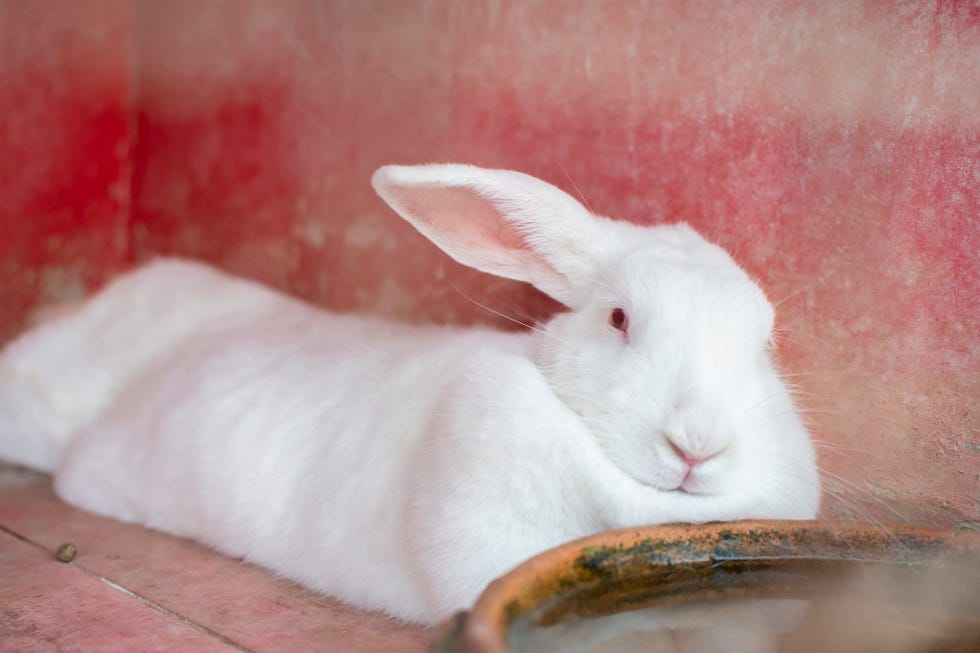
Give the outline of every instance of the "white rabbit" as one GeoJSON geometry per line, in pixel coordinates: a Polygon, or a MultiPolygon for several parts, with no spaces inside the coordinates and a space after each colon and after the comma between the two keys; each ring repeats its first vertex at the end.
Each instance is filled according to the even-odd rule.
{"type": "Polygon", "coordinates": [[[817,511],[819,490],[812,444],[768,353],[774,312],[764,295],[728,255],[685,225],[645,227],[594,216],[565,192],[522,173],[460,165],[382,166],[371,179],[377,192],[395,211],[459,262],[493,274],[530,282],[571,309],[526,334],[475,328],[419,327],[330,313],[196,263],[168,260],[151,263],[119,279],[79,307],[20,336],[0,354],[0,457],[54,473],[57,494],[79,507],[201,541],[353,604],[428,624],[472,603],[488,582],[532,554],[587,533],[639,524],[759,518],[811,519],[817,511]]]}

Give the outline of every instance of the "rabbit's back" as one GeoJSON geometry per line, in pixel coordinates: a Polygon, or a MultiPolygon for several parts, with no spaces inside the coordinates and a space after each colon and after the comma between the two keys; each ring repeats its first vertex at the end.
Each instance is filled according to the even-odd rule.
{"type": "Polygon", "coordinates": [[[202,264],[167,258],[145,265],[119,278],[86,301],[59,312],[0,349],[0,457],[50,472],[56,465],[71,433],[97,417],[123,388],[161,357],[169,356],[187,338],[228,320],[239,320],[271,311],[292,301],[259,285],[227,275],[202,264]]]}
{"type": "Polygon", "coordinates": [[[428,437],[447,386],[459,383],[474,351],[525,358],[527,336],[479,330],[405,326],[369,318],[339,315],[283,299],[250,312],[246,321],[215,323],[183,337],[170,351],[158,355],[128,381],[96,417],[73,434],[56,474],[56,489],[61,497],[85,509],[202,541],[226,553],[264,565],[318,589],[391,611],[393,605],[419,603],[413,595],[415,562],[404,557],[405,524],[419,438],[428,437]],[[389,587],[385,604],[377,604],[377,595],[358,595],[378,586],[389,587]],[[371,534],[352,547],[351,533],[371,534]]]}

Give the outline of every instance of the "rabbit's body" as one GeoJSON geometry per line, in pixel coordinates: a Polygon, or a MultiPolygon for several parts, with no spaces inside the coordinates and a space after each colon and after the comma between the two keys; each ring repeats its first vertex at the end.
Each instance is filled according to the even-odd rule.
{"type": "Polygon", "coordinates": [[[66,444],[78,428],[96,418],[133,379],[144,373],[154,360],[174,356],[185,341],[210,329],[228,327],[244,314],[254,314],[296,302],[255,285],[231,278],[202,264],[175,262],[150,264],[123,276],[88,301],[55,314],[7,346],[0,357],[0,438],[5,446],[0,453],[18,463],[50,471],[57,465],[66,444]]]}
{"type": "MultiPolygon", "coordinates": [[[[428,623],[470,603],[488,581],[530,555],[563,541],[602,529],[650,523],[775,517],[811,518],[819,495],[809,440],[764,352],[767,303],[726,255],[685,227],[646,228],[600,221],[601,236],[587,234],[599,247],[630,243],[599,270],[579,271],[577,262],[561,275],[591,274],[585,288],[550,277],[552,264],[531,263],[530,280],[573,307],[534,334],[402,325],[323,311],[204,266],[184,261],[153,262],[118,280],[77,309],[23,335],[0,354],[0,457],[54,472],[58,495],[82,508],[200,540],[357,605],[428,623]],[[706,304],[661,311],[693,292],[703,294],[706,304]],[[638,307],[658,305],[661,334],[638,307]],[[644,375],[652,358],[666,380],[647,383],[644,375]],[[752,378],[731,389],[739,372],[752,378]],[[758,328],[763,339],[741,344],[758,328]]],[[[449,212],[418,228],[453,254],[454,245],[490,258],[472,264],[511,277],[514,237],[491,230],[504,247],[486,245],[466,230],[447,244],[438,233],[456,212],[478,226],[483,208],[462,205],[450,178],[449,212]]],[[[414,198],[392,197],[406,187],[414,194],[413,169],[451,177],[499,173],[458,166],[409,169],[398,183],[376,177],[378,191],[409,220],[414,219],[414,198]]],[[[513,172],[500,174],[522,200],[530,187],[567,210],[559,191],[513,172]]],[[[439,195],[424,202],[427,211],[442,205],[439,195]]],[[[574,231],[566,236],[579,249],[582,242],[574,231]]]]}

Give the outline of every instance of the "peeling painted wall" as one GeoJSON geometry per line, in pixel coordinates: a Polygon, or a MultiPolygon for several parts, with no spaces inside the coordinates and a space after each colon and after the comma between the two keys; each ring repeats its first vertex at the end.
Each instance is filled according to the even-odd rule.
{"type": "Polygon", "coordinates": [[[531,288],[460,268],[389,213],[367,184],[372,169],[386,162],[458,161],[521,169],[583,197],[596,212],[646,224],[685,220],[733,252],[778,303],[781,359],[810,416],[835,500],[826,502],[827,514],[942,525],[977,523],[980,481],[980,264],[980,111],[980,15],[969,2],[795,3],[477,1],[221,2],[49,3],[47,12],[0,0],[0,147],[15,154],[0,161],[0,191],[14,199],[0,205],[0,298],[6,308],[0,334],[14,333],[29,306],[93,288],[126,261],[166,253],[202,258],[330,307],[420,322],[487,322],[509,327],[477,303],[521,319],[543,318],[558,308],[531,288]]]}

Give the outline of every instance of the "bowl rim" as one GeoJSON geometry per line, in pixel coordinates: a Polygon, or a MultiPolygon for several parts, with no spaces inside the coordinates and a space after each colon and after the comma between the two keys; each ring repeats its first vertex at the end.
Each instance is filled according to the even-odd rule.
{"type": "Polygon", "coordinates": [[[585,556],[600,557],[611,549],[626,554],[641,547],[644,554],[663,558],[657,565],[753,560],[819,560],[926,565],[961,560],[968,565],[975,565],[980,555],[980,533],[963,530],[941,529],[918,526],[847,521],[789,520],[745,520],[733,522],[653,525],[604,531],[572,540],[536,555],[490,583],[469,612],[456,617],[454,630],[463,650],[472,653],[508,653],[509,625],[513,618],[535,604],[534,598],[548,580],[560,577],[585,556]]]}

